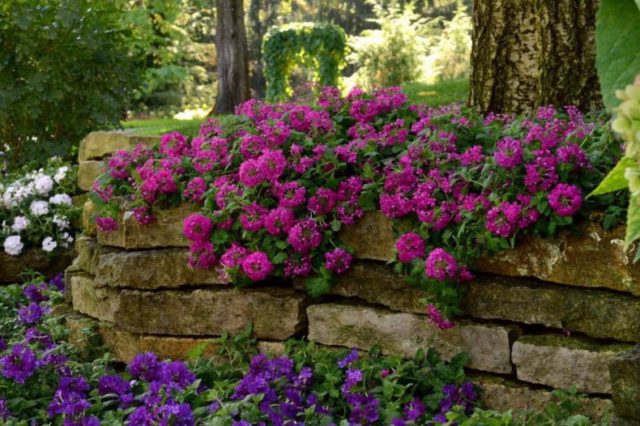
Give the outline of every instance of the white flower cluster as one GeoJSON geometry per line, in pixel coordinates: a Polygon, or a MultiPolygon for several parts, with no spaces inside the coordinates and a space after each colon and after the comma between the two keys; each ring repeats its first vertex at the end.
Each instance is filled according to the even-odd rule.
{"type": "Polygon", "coordinates": [[[0,241],[6,253],[12,256],[19,256],[27,246],[33,246],[38,247],[46,252],[51,252],[60,247],[68,247],[74,240],[71,219],[74,209],[69,192],[75,191],[75,185],[70,167],[61,163],[59,159],[52,159],[51,163],[46,167],[0,183],[0,241]]]}

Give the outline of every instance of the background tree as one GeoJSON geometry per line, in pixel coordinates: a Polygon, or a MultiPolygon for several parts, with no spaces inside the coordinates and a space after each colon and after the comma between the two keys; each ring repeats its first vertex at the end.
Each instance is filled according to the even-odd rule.
{"type": "Polygon", "coordinates": [[[216,102],[214,109],[216,114],[228,114],[233,112],[235,106],[250,98],[249,84],[248,51],[244,19],[243,0],[216,0],[217,25],[216,32],[216,40],[218,87],[216,102]]]}
{"type": "Polygon", "coordinates": [[[573,104],[584,110],[598,109],[603,106],[595,63],[595,21],[599,0],[544,0],[528,1],[506,0],[476,0],[473,9],[473,36],[470,104],[478,107],[483,111],[520,112],[548,104],[561,105],[573,104]]]}

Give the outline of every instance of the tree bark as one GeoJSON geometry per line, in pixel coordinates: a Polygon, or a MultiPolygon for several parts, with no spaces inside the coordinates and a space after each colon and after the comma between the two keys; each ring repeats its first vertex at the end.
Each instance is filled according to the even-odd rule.
{"type": "Polygon", "coordinates": [[[215,114],[226,114],[233,113],[235,106],[249,99],[250,94],[249,89],[248,55],[246,34],[244,22],[243,0],[216,0],[217,26],[216,30],[217,74],[218,78],[216,103],[214,108],[215,114]]]}
{"type": "Polygon", "coordinates": [[[473,42],[471,63],[472,67],[469,103],[484,112],[525,112],[544,105],[552,104],[557,106],[574,105],[584,111],[598,109],[603,107],[595,63],[595,21],[599,0],[475,0],[473,14],[473,42]]]}

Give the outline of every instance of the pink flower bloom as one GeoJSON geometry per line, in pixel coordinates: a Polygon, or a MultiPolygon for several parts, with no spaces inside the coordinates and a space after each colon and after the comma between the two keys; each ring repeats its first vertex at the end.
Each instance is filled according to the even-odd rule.
{"type": "Polygon", "coordinates": [[[264,225],[267,231],[272,235],[276,236],[288,233],[295,221],[295,216],[291,210],[283,207],[278,207],[268,212],[264,218],[264,225]]]}
{"type": "Polygon", "coordinates": [[[254,202],[254,203],[248,205],[243,208],[242,213],[239,218],[241,224],[244,229],[250,232],[256,232],[260,230],[264,227],[264,218],[268,211],[267,209],[254,202]]]}
{"type": "Polygon", "coordinates": [[[494,159],[498,165],[507,169],[512,169],[522,163],[523,155],[523,150],[519,140],[507,137],[499,141],[496,146],[496,150],[494,154],[494,159]]]}
{"type": "Polygon", "coordinates": [[[346,250],[342,248],[337,248],[325,253],[325,268],[329,271],[337,274],[341,274],[347,271],[351,265],[353,260],[353,256],[346,250]]]}
{"type": "Polygon", "coordinates": [[[201,177],[195,177],[189,181],[186,188],[183,192],[183,197],[196,203],[200,203],[204,200],[204,195],[207,189],[206,185],[206,181],[201,177]]]}
{"type": "Polygon", "coordinates": [[[524,182],[526,187],[529,192],[534,193],[540,190],[546,191],[558,182],[558,175],[556,169],[557,162],[556,158],[548,155],[543,156],[538,156],[534,161],[534,162],[525,166],[526,172],[524,182]]]}
{"type": "Polygon", "coordinates": [[[305,277],[310,275],[312,271],[312,267],[311,258],[307,255],[302,256],[295,254],[288,257],[284,264],[284,276],[288,278],[301,277],[305,277]]]}
{"type": "Polygon", "coordinates": [[[108,163],[108,171],[111,176],[116,179],[124,180],[128,179],[130,175],[128,170],[132,163],[131,160],[131,156],[129,152],[125,150],[117,150],[114,154],[108,163]]]}
{"type": "Polygon", "coordinates": [[[188,216],[183,223],[183,233],[186,238],[191,241],[204,241],[208,239],[213,229],[213,221],[209,218],[200,214],[195,213],[188,216]]]}
{"type": "Polygon", "coordinates": [[[427,314],[430,322],[439,328],[443,330],[452,328],[456,325],[452,321],[445,319],[440,311],[434,304],[429,304],[427,307],[427,314]]]}
{"type": "Polygon", "coordinates": [[[141,206],[133,209],[134,217],[139,224],[144,225],[152,223],[155,221],[155,217],[151,213],[149,207],[145,206],[141,206]]]}
{"type": "Polygon", "coordinates": [[[250,251],[236,242],[234,242],[225,252],[221,257],[220,262],[225,268],[231,269],[240,266],[245,257],[250,253],[250,251]]]}
{"type": "Polygon", "coordinates": [[[196,240],[191,243],[188,258],[188,262],[189,266],[195,269],[209,269],[216,264],[217,260],[212,242],[204,240],[196,240]]]}
{"type": "Polygon", "coordinates": [[[187,151],[189,146],[188,147],[187,138],[179,132],[172,132],[162,135],[160,142],[160,152],[165,155],[169,157],[179,157],[187,151]]]}
{"type": "Polygon", "coordinates": [[[273,270],[273,266],[267,255],[264,252],[259,251],[252,253],[245,257],[242,262],[242,271],[254,282],[263,280],[268,277],[273,270]]]}
{"type": "Polygon", "coordinates": [[[311,219],[303,219],[294,225],[289,233],[287,241],[289,242],[296,252],[305,254],[316,248],[321,244],[323,237],[317,224],[311,219]]]}
{"type": "Polygon", "coordinates": [[[261,155],[258,160],[261,176],[266,180],[271,181],[275,181],[284,173],[287,163],[283,153],[281,150],[269,150],[261,155]]]}
{"type": "Polygon", "coordinates": [[[470,166],[479,164],[484,161],[484,157],[483,153],[482,146],[478,145],[474,145],[459,156],[460,161],[463,166],[470,166]]]}
{"type": "Polygon", "coordinates": [[[449,279],[457,279],[458,266],[455,258],[450,254],[441,248],[436,248],[430,252],[425,262],[425,275],[429,278],[441,281],[449,279]]]}
{"type": "Polygon", "coordinates": [[[266,148],[266,142],[258,135],[249,134],[244,136],[241,140],[240,145],[240,151],[244,159],[254,159],[259,157],[266,148]]]}
{"type": "Polygon", "coordinates": [[[396,248],[398,255],[398,260],[403,263],[411,263],[414,259],[423,257],[425,253],[425,248],[426,248],[424,240],[418,234],[413,232],[409,232],[400,237],[396,243],[396,248]]]}
{"type": "Polygon", "coordinates": [[[572,164],[578,168],[584,169],[585,168],[590,168],[591,164],[586,154],[582,148],[576,144],[571,143],[561,147],[557,151],[557,156],[560,162],[567,164],[572,164]]]}
{"type": "Polygon", "coordinates": [[[363,183],[362,179],[358,176],[352,176],[347,179],[343,181],[339,184],[337,195],[338,200],[342,201],[346,201],[357,202],[361,192],[363,188],[363,183]]]}
{"type": "Polygon", "coordinates": [[[100,231],[105,232],[109,232],[116,231],[118,228],[118,223],[115,218],[109,217],[97,217],[96,220],[96,224],[100,231]]]}
{"type": "Polygon", "coordinates": [[[306,188],[302,186],[296,181],[291,181],[283,184],[278,184],[276,187],[276,196],[278,197],[280,206],[288,208],[295,208],[305,203],[306,199],[306,188]]]}
{"type": "Polygon", "coordinates": [[[548,195],[549,206],[560,216],[572,216],[578,212],[582,204],[583,198],[581,189],[574,185],[558,183],[548,195]]]}
{"type": "Polygon", "coordinates": [[[239,178],[241,182],[245,185],[249,187],[257,186],[265,180],[265,177],[263,173],[263,168],[261,164],[258,159],[252,159],[244,161],[240,166],[239,171],[239,178]]]}
{"type": "Polygon", "coordinates": [[[411,212],[412,208],[412,201],[405,196],[401,194],[382,194],[380,197],[380,206],[382,213],[388,217],[393,218],[397,218],[405,216],[411,212]]]}
{"type": "Polygon", "coordinates": [[[356,223],[364,214],[364,210],[357,204],[357,201],[340,204],[336,209],[337,217],[339,221],[343,224],[348,225],[352,225],[356,223]]]}
{"type": "Polygon", "coordinates": [[[335,192],[327,188],[319,188],[314,196],[310,197],[308,201],[308,210],[317,215],[323,215],[327,214],[331,212],[335,206],[337,197],[335,192]]]}
{"type": "Polygon", "coordinates": [[[503,202],[498,206],[491,209],[488,212],[485,227],[493,234],[505,238],[509,237],[517,230],[521,216],[522,206],[516,202],[503,202]]]}

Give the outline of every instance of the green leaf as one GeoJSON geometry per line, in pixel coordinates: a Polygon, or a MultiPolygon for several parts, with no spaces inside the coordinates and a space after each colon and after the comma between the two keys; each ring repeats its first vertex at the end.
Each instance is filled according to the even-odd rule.
{"type": "MultiPolygon", "coordinates": [[[[596,63],[605,105],[610,110],[618,104],[615,94],[615,89],[621,89],[633,82],[635,75],[640,74],[640,28],[640,10],[634,4],[633,0],[602,0],[597,16],[596,33],[596,63]]],[[[636,0],[637,4],[640,0],[636,0]]]]}
{"type": "Polygon", "coordinates": [[[634,166],[636,165],[636,159],[629,157],[623,157],[602,181],[596,189],[589,194],[589,197],[603,194],[624,189],[628,187],[628,182],[624,176],[625,171],[627,167],[634,166]]]}
{"type": "Polygon", "coordinates": [[[206,341],[204,341],[195,346],[189,350],[187,354],[189,359],[193,361],[197,360],[202,357],[206,349],[209,345],[210,343],[206,341]]]}
{"type": "Polygon", "coordinates": [[[639,203],[640,201],[637,196],[631,196],[630,198],[628,210],[627,215],[627,226],[624,246],[625,250],[634,242],[640,238],[640,207],[639,203]]]}

